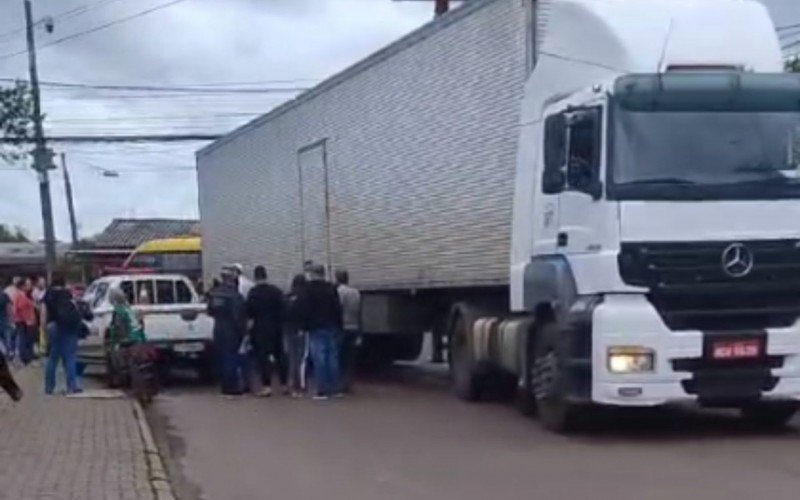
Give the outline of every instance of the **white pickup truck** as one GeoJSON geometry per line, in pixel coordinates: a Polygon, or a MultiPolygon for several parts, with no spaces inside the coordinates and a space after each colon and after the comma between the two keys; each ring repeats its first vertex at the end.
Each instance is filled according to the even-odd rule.
{"type": "Polygon", "coordinates": [[[108,299],[109,289],[119,288],[126,294],[131,305],[143,318],[147,341],[156,347],[160,354],[160,363],[165,369],[177,365],[187,365],[198,370],[200,377],[206,379],[213,377],[212,341],[213,337],[213,321],[206,313],[206,307],[187,277],[176,274],[131,274],[106,276],[93,281],[82,298],[92,310],[94,318],[89,325],[89,335],[79,343],[79,362],[88,365],[107,365],[105,343],[113,309],[108,299]]]}

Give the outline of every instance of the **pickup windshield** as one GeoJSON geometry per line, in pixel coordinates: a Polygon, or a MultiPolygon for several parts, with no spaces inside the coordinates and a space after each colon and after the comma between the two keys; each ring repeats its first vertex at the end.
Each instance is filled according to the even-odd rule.
{"type": "Polygon", "coordinates": [[[614,189],[620,199],[677,199],[700,196],[707,199],[776,199],[800,197],[800,180],[798,166],[800,158],[800,112],[728,112],[706,111],[700,112],[632,111],[617,109],[614,114],[613,173],[614,189]]]}

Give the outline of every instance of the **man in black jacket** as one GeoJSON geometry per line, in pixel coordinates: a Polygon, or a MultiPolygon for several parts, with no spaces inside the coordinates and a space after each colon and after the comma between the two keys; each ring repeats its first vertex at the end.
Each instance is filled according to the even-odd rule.
{"type": "Polygon", "coordinates": [[[287,379],[287,373],[283,345],[282,333],[284,318],[284,298],[280,289],[267,282],[267,272],[265,266],[257,266],[254,270],[255,285],[250,289],[247,299],[247,308],[248,318],[251,322],[250,334],[255,353],[255,358],[260,371],[263,388],[258,395],[266,397],[271,396],[271,390],[273,365],[272,358],[277,368],[279,378],[284,394],[288,394],[287,379]]]}
{"type": "Polygon", "coordinates": [[[298,308],[304,329],[309,331],[311,356],[313,360],[316,389],[315,399],[326,399],[333,395],[338,395],[341,387],[339,363],[339,351],[337,342],[342,326],[342,308],[336,288],[333,284],[325,281],[325,272],[324,267],[318,264],[314,264],[308,269],[309,281],[302,289],[298,298],[298,308]]]}
{"type": "Polygon", "coordinates": [[[240,360],[241,356],[239,352],[246,329],[246,313],[245,302],[237,288],[237,281],[235,275],[224,268],[220,285],[215,286],[209,291],[207,312],[214,320],[213,336],[221,382],[221,391],[224,395],[233,396],[249,392],[248,384],[249,375],[240,360]]]}

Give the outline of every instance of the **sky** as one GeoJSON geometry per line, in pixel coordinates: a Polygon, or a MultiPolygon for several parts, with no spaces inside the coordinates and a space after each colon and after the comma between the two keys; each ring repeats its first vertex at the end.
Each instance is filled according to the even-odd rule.
{"type": "MultiPolygon", "coordinates": [[[[396,2],[389,0],[183,0],[171,6],[93,33],[46,47],[49,42],[170,2],[166,0],[34,0],[34,18],[54,17],[54,32],[47,33],[42,23],[36,32],[40,81],[120,85],[181,86],[255,88],[271,90],[307,88],[432,19],[432,4],[421,2],[396,2]]],[[[84,237],[98,233],[115,217],[197,217],[197,189],[193,153],[207,142],[162,144],[50,144],[57,153],[64,152],[73,186],[80,235],[84,237]],[[118,177],[103,176],[103,170],[118,172],[118,177]]],[[[226,133],[295,95],[297,90],[250,94],[174,94],[163,92],[106,91],[90,89],[66,89],[42,85],[42,95],[47,135],[200,133],[226,133]]],[[[36,174],[25,164],[0,163],[0,223],[23,226],[34,238],[43,234],[36,174]]],[[[23,0],[0,0],[0,78],[27,78],[27,56],[4,57],[25,48],[23,0]]],[[[68,240],[70,232],[61,169],[50,172],[57,239],[68,240]]]]}
{"type": "MultiPolygon", "coordinates": [[[[49,34],[40,23],[36,32],[47,135],[89,135],[194,133],[225,133],[292,97],[297,92],[346,67],[431,19],[433,7],[429,2],[397,2],[390,0],[34,0],[34,19],[52,16],[55,29],[49,34]],[[163,91],[108,90],[54,87],[49,81],[99,85],[195,87],[215,90],[179,94],[163,91]],[[220,88],[261,89],[261,93],[219,93],[220,88]],[[124,18],[164,5],[168,6],[129,20],[124,18]],[[119,23],[89,34],[79,34],[111,22],[119,23]]],[[[65,154],[72,181],[80,236],[97,234],[115,217],[198,217],[194,152],[207,143],[52,144],[54,151],[65,154]],[[117,177],[104,176],[104,171],[118,173],[117,177]]],[[[24,163],[8,164],[0,161],[0,223],[23,226],[32,237],[41,237],[41,216],[36,175],[24,163]]],[[[27,78],[26,55],[12,55],[25,49],[23,0],[0,0],[0,78],[27,78]]],[[[61,169],[50,172],[57,239],[68,240],[69,228],[61,169]]],[[[800,0],[764,0],[779,27],[800,22],[800,0]]],[[[800,30],[788,38],[800,40],[800,30]]]]}

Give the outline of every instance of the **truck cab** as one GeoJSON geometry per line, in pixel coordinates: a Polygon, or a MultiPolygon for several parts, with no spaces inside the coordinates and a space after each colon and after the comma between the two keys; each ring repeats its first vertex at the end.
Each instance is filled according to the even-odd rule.
{"type": "Polygon", "coordinates": [[[759,3],[718,0],[708,2],[568,0],[552,4],[547,35],[527,87],[521,120],[512,237],[510,292],[511,312],[520,316],[494,322],[477,320],[472,330],[472,367],[484,360],[516,375],[519,387],[550,429],[563,430],[581,410],[591,405],[652,406],[682,402],[740,408],[744,415],[762,423],[782,424],[795,413],[800,395],[800,229],[796,222],[800,213],[800,77],[782,73],[780,49],[767,11],[759,3]],[[568,26],[582,26],[579,40],[568,26]]]}

